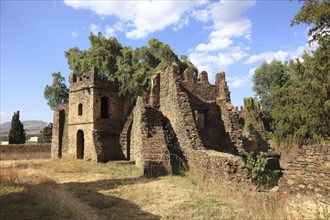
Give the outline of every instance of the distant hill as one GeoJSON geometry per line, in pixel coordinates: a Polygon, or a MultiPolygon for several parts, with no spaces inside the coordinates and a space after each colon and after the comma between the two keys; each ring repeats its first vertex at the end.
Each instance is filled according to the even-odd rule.
{"type": "MultiPolygon", "coordinates": [[[[24,126],[25,131],[36,130],[41,130],[46,126],[49,124],[45,122],[40,120],[29,120],[27,121],[21,121],[24,126]]],[[[7,122],[0,124],[0,133],[5,133],[9,132],[9,131],[11,127],[11,122],[7,122]]]]}

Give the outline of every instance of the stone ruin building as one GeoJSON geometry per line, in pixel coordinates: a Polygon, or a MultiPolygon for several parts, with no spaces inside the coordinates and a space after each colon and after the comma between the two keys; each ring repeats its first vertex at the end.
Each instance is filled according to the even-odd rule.
{"type": "Polygon", "coordinates": [[[219,72],[216,76],[215,85],[211,85],[208,80],[208,74],[204,71],[200,73],[199,79],[195,79],[193,71],[187,69],[183,74],[179,74],[179,68],[175,64],[162,72],[158,73],[151,79],[152,83],[151,93],[138,98],[134,107],[129,100],[118,95],[119,86],[117,81],[110,81],[99,77],[94,69],[92,70],[89,77],[77,77],[71,73],[70,82],[69,103],[59,106],[54,115],[52,149],[52,158],[82,159],[103,162],[114,160],[125,160],[134,161],[146,176],[153,176],[169,174],[179,169],[187,169],[199,175],[203,180],[216,181],[245,181],[249,179],[243,157],[244,151],[242,139],[242,130],[239,123],[239,116],[238,112],[231,103],[229,90],[225,78],[225,72],[219,72]]]}

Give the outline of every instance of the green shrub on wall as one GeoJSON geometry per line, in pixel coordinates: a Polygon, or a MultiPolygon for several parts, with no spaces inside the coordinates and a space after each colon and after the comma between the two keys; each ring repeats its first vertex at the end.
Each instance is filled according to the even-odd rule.
{"type": "Polygon", "coordinates": [[[266,166],[268,162],[268,158],[280,155],[273,150],[269,150],[266,152],[261,152],[258,154],[253,153],[255,152],[246,153],[246,166],[249,171],[250,174],[254,183],[260,186],[270,187],[276,185],[279,176],[281,171],[279,170],[275,170],[267,169],[266,166]]]}

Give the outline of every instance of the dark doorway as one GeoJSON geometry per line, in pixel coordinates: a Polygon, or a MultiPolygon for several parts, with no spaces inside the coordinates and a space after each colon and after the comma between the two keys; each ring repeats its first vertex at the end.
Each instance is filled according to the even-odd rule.
{"type": "Polygon", "coordinates": [[[62,158],[62,150],[63,140],[63,136],[65,124],[65,110],[60,110],[59,113],[59,143],[58,154],[58,158],[62,158]]]}
{"type": "Polygon", "coordinates": [[[78,130],[77,135],[77,159],[83,159],[84,157],[84,134],[82,130],[78,130]]]}

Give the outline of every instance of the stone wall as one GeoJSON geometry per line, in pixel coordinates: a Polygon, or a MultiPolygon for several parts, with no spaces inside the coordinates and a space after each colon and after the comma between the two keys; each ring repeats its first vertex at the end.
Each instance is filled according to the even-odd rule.
{"type": "Polygon", "coordinates": [[[0,160],[22,159],[47,159],[51,158],[51,144],[49,143],[40,143],[36,144],[16,144],[4,145],[0,145],[0,160]]]}
{"type": "Polygon", "coordinates": [[[69,102],[67,105],[61,106],[54,112],[54,122],[52,148],[52,158],[58,158],[79,159],[92,160],[106,162],[110,160],[118,160],[126,158],[120,146],[120,133],[122,130],[125,122],[132,109],[132,102],[119,96],[119,83],[115,80],[112,81],[98,76],[96,68],[92,68],[88,75],[78,76],[74,74],[70,74],[70,81],[69,102]]]}
{"type": "Polygon", "coordinates": [[[218,95],[216,101],[217,105],[220,107],[221,111],[221,117],[224,123],[225,129],[225,130],[228,134],[231,140],[231,142],[233,146],[241,156],[244,155],[245,150],[244,150],[243,146],[242,135],[242,131],[241,127],[239,123],[239,115],[238,113],[232,104],[231,101],[230,95],[229,88],[225,79],[225,73],[221,71],[217,73],[216,78],[216,85],[218,88],[218,95]]]}
{"type": "Polygon", "coordinates": [[[56,110],[54,112],[53,124],[52,135],[51,154],[51,158],[55,159],[58,158],[66,157],[68,153],[68,106],[67,104],[63,104],[58,106],[56,110]]]}
{"type": "Polygon", "coordinates": [[[137,101],[136,105],[133,111],[133,120],[131,134],[132,139],[131,142],[132,151],[131,160],[135,160],[136,165],[142,170],[144,175],[149,176],[156,176],[161,175],[168,174],[172,172],[170,162],[170,156],[165,139],[165,134],[163,128],[163,115],[156,109],[150,106],[146,106],[143,102],[143,98],[139,97],[137,101]]]}
{"type": "MultiPolygon", "coordinates": [[[[200,137],[194,120],[194,116],[187,92],[186,92],[184,87],[180,84],[178,67],[174,65],[160,75],[160,110],[169,121],[177,138],[181,150],[189,168],[193,173],[204,180],[220,182],[235,181],[248,181],[248,175],[243,158],[241,157],[226,153],[219,152],[211,150],[206,150],[200,137]]],[[[205,76],[200,77],[203,78],[205,82],[205,76]]]]}
{"type": "Polygon", "coordinates": [[[303,194],[316,195],[320,197],[328,197],[330,194],[330,145],[318,145],[316,146],[302,146],[298,151],[298,155],[288,164],[283,176],[280,180],[279,184],[280,188],[280,192],[283,194],[297,194],[295,193],[303,194]]]}

